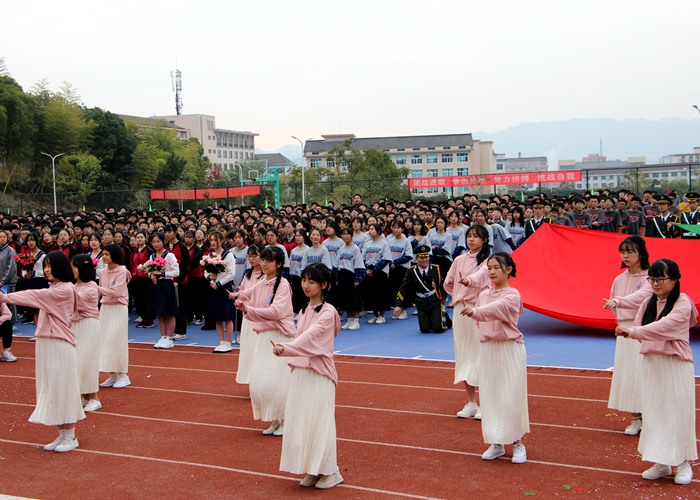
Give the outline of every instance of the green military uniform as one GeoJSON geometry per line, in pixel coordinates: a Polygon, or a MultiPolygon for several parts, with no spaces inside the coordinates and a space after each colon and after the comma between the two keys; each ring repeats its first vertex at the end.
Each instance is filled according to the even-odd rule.
{"type": "MultiPolygon", "coordinates": [[[[680,223],[690,225],[700,225],[700,210],[696,209],[695,212],[688,211],[684,212],[680,215],[680,223]]],[[[700,194],[694,192],[690,192],[685,195],[689,202],[696,202],[700,201],[700,194]]],[[[700,239],[700,234],[689,232],[683,232],[681,237],[685,239],[700,239]]]]}
{"type": "MultiPolygon", "coordinates": [[[[415,301],[418,317],[419,326],[421,333],[443,333],[446,327],[444,321],[440,290],[442,283],[439,267],[431,263],[425,271],[417,265],[411,266],[406,272],[397,296],[395,306],[404,308],[409,307],[415,301]]],[[[417,247],[416,253],[421,248],[417,247]]]]}
{"type": "MultiPolygon", "coordinates": [[[[667,238],[681,238],[682,230],[674,224],[681,223],[680,218],[676,215],[668,212],[665,219],[662,215],[658,215],[651,220],[647,225],[646,235],[650,237],[667,238]]],[[[663,195],[659,197],[659,204],[667,204],[670,206],[672,202],[669,197],[663,195]]]]}
{"type": "MultiPolygon", "coordinates": [[[[537,221],[533,218],[525,221],[525,226],[524,239],[528,239],[535,231],[545,223],[554,224],[554,220],[550,217],[543,217],[537,221]]],[[[539,198],[535,198],[531,203],[532,208],[544,208],[545,202],[539,198]]]]}

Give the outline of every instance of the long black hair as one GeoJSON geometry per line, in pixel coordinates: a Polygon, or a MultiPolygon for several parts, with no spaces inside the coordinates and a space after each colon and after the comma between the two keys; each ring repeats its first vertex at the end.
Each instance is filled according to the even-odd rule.
{"type": "Polygon", "coordinates": [[[484,241],[483,245],[481,249],[477,255],[477,265],[479,265],[488,258],[490,254],[488,230],[483,226],[475,224],[470,226],[466,233],[465,238],[469,236],[470,232],[484,241]]]}
{"type": "Polygon", "coordinates": [[[669,278],[676,281],[676,282],[668,297],[664,308],[658,316],[656,315],[658,298],[656,294],[652,295],[643,314],[642,321],[642,326],[656,321],[670,313],[679,297],[680,293],[680,282],[681,274],[677,263],[669,259],[661,259],[654,262],[650,267],[648,272],[648,276],[654,278],[669,278]]]}
{"type": "Polygon", "coordinates": [[[283,250],[276,246],[266,246],[260,253],[260,258],[277,264],[276,278],[272,294],[270,300],[270,304],[272,304],[281,281],[282,277],[282,267],[285,261],[283,250]]]}
{"type": "Polygon", "coordinates": [[[84,283],[90,282],[95,280],[95,267],[92,262],[92,259],[86,254],[78,254],[73,257],[71,262],[74,267],[78,269],[78,276],[80,280],[84,283]]]}
{"type": "MultiPolygon", "coordinates": [[[[643,270],[647,270],[650,266],[648,249],[647,251],[645,240],[639,236],[634,235],[626,238],[621,242],[618,248],[618,251],[633,252],[637,252],[640,257],[640,265],[643,270]]],[[[621,268],[626,268],[624,262],[621,263],[621,268]]]]}
{"type": "MultiPolygon", "coordinates": [[[[328,285],[324,291],[322,287],[322,302],[314,308],[314,311],[318,313],[322,308],[331,285],[331,278],[332,274],[330,269],[326,265],[321,262],[313,262],[303,269],[301,274],[301,278],[313,281],[322,286],[325,282],[328,285]]],[[[308,301],[301,310],[301,312],[305,312],[308,305],[308,301]]]]}

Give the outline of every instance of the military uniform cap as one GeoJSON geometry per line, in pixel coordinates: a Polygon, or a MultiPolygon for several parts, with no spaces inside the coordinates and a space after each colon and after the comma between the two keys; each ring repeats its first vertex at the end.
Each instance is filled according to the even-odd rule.
{"type": "Polygon", "coordinates": [[[414,250],[414,254],[417,256],[426,256],[430,255],[431,251],[430,247],[426,245],[420,245],[414,250]]]}
{"type": "Polygon", "coordinates": [[[531,206],[534,208],[544,208],[545,204],[545,202],[540,198],[534,198],[531,203],[531,206]]]}
{"type": "Polygon", "coordinates": [[[696,192],[688,192],[690,193],[686,193],[685,196],[689,201],[700,201],[700,194],[696,192]]]}
{"type": "Polygon", "coordinates": [[[660,195],[658,200],[658,204],[667,203],[665,204],[671,205],[672,203],[671,199],[669,196],[665,195],[660,195]]]}

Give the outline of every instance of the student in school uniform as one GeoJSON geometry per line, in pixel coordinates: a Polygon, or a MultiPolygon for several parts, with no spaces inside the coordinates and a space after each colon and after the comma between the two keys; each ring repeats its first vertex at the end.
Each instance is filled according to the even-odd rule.
{"type": "Polygon", "coordinates": [[[293,309],[295,316],[299,312],[306,303],[307,299],[301,287],[301,275],[305,265],[305,260],[306,252],[309,247],[310,240],[309,240],[305,229],[294,230],[296,245],[292,250],[289,257],[290,263],[290,272],[292,291],[292,297],[293,309]]]}
{"type": "MultiPolygon", "coordinates": [[[[340,329],[340,321],[336,308],[324,301],[331,278],[331,270],[321,263],[315,263],[304,269],[302,276],[304,293],[310,299],[299,315],[296,338],[288,343],[273,343],[273,351],[276,356],[291,358],[287,362],[291,369],[290,385],[285,411],[285,427],[280,464],[280,470],[305,475],[300,484],[305,487],[314,486],[319,489],[331,488],[343,482],[337,463],[335,412],[335,394],[338,378],[333,359],[334,339],[340,329]]],[[[348,239],[352,245],[351,232],[347,227],[348,239]]]]}
{"type": "Polygon", "coordinates": [[[478,322],[481,345],[481,357],[478,370],[480,391],[482,434],[485,442],[490,445],[482,456],[482,460],[493,460],[505,454],[504,444],[513,444],[512,463],[520,464],[526,462],[526,449],[521,439],[530,429],[527,396],[527,378],[526,353],[522,334],[517,327],[518,319],[523,313],[522,299],[518,291],[509,285],[509,278],[516,275],[515,263],[508,253],[498,252],[488,259],[488,275],[494,286],[480,293],[475,307],[465,306],[461,314],[468,316],[478,322]]]}
{"type": "Polygon", "coordinates": [[[365,277],[365,267],[362,256],[362,252],[353,241],[353,234],[351,228],[345,228],[340,231],[341,238],[345,244],[338,252],[338,261],[339,265],[338,280],[338,307],[347,313],[347,322],[340,328],[350,330],[356,330],[360,328],[359,317],[362,308],[361,285],[365,277]]]}
{"type": "Polygon", "coordinates": [[[151,260],[157,257],[165,259],[166,263],[162,271],[153,271],[149,273],[149,278],[153,281],[149,297],[152,313],[157,319],[161,337],[154,345],[154,348],[163,349],[170,349],[174,347],[173,337],[178,311],[178,299],[174,281],[180,274],[180,269],[176,256],[165,248],[166,241],[163,233],[158,232],[152,235],[151,243],[154,252],[151,256],[151,260]]]}
{"type": "Polygon", "coordinates": [[[57,251],[49,254],[44,260],[42,273],[52,284],[49,288],[19,291],[11,294],[0,294],[0,302],[10,304],[31,306],[39,310],[35,335],[36,339],[36,386],[37,404],[28,421],[58,427],[59,435],[54,441],[43,447],[45,451],[68,452],[78,447],[79,443],[75,433],[76,423],[86,417],[81,404],[75,336],[69,327],[76,311],[77,293],[72,282],[73,274],[69,260],[63,252],[57,251]]]}
{"type": "Polygon", "coordinates": [[[689,484],[693,478],[692,469],[688,461],[698,459],[696,436],[695,382],[693,357],[689,342],[689,329],[697,324],[698,312],[692,300],[680,291],[680,271],[677,263],[669,259],[660,259],[651,265],[648,272],[649,278],[654,294],[643,302],[637,313],[632,327],[620,326],[616,327],[616,334],[641,341],[641,352],[643,356],[641,375],[643,425],[638,447],[644,461],[654,462],[653,466],[642,473],[644,479],[653,480],[672,475],[672,467],[677,465],[674,480],[675,484],[689,484]]]}
{"type": "MultiPolygon", "coordinates": [[[[249,379],[250,367],[256,351],[258,344],[257,334],[253,331],[253,323],[239,311],[238,312],[243,317],[240,330],[238,365],[236,373],[236,383],[246,385],[249,383],[249,379]]],[[[254,245],[249,245],[247,259],[249,266],[237,290],[240,291],[252,288],[265,277],[260,266],[260,250],[258,246],[254,245]]]]}
{"type": "Polygon", "coordinates": [[[236,261],[232,251],[223,248],[223,235],[218,231],[213,231],[209,233],[210,252],[205,259],[220,259],[225,267],[222,272],[207,271],[205,266],[205,276],[208,280],[212,291],[210,297],[212,314],[216,327],[219,343],[213,350],[214,353],[227,353],[232,351],[232,342],[234,325],[235,309],[227,294],[234,289],[234,282],[236,261]]]}
{"type": "Polygon", "coordinates": [[[365,243],[362,251],[366,270],[366,276],[363,282],[362,295],[366,310],[373,311],[373,317],[367,322],[371,324],[382,324],[387,323],[384,315],[389,306],[388,283],[388,270],[391,259],[391,251],[382,234],[382,226],[376,222],[369,225],[369,234],[372,239],[365,243]]]}

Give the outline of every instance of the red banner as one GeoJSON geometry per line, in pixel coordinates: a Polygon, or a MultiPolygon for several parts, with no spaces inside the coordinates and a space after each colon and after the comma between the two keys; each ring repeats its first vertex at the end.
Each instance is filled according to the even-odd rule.
{"type": "Polygon", "coordinates": [[[572,182],[577,182],[581,181],[581,170],[573,170],[571,171],[557,171],[513,173],[459,176],[441,177],[413,178],[408,178],[408,188],[412,188],[451,187],[508,185],[517,184],[521,185],[572,182]]]}
{"type": "Polygon", "coordinates": [[[248,186],[223,188],[176,190],[151,190],[150,195],[152,199],[185,200],[192,200],[221,199],[245,196],[260,195],[260,185],[248,186]]]}

